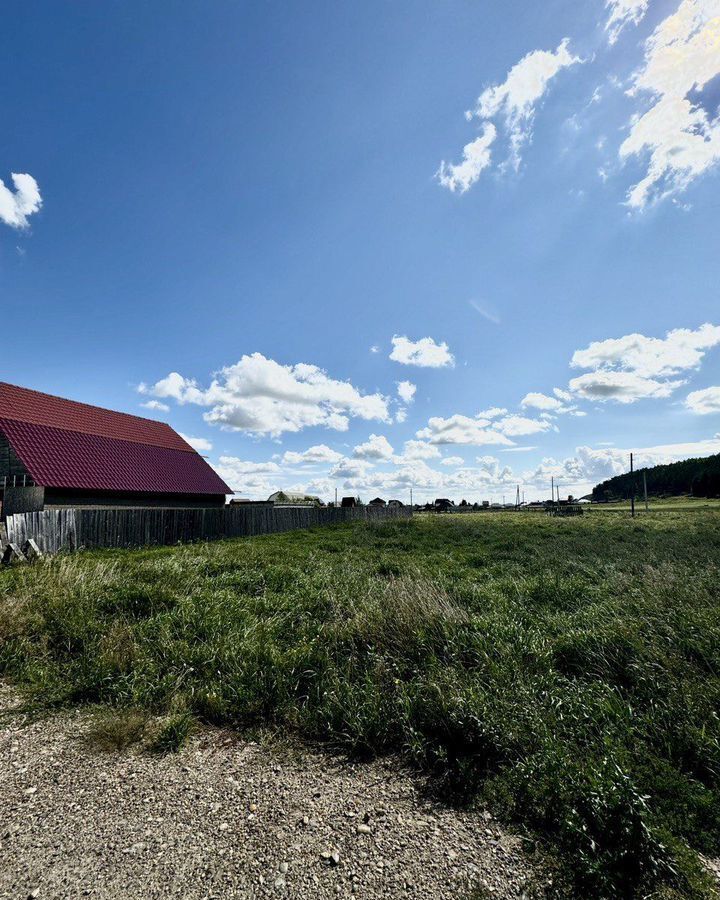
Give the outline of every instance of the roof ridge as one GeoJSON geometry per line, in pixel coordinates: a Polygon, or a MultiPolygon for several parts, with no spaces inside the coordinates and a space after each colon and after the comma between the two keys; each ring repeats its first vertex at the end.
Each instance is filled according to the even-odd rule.
{"type": "MultiPolygon", "coordinates": [[[[172,430],[172,426],[162,420],[148,417],[100,406],[50,393],[0,380],[0,389],[3,387],[8,387],[28,393],[37,395],[65,403],[69,403],[87,408],[93,410],[99,410],[105,413],[111,413],[115,415],[125,416],[158,425],[164,426],[172,430]]],[[[10,418],[10,416],[5,415],[4,418],[10,418]]]]}
{"type": "Polygon", "coordinates": [[[162,421],[65,398],[6,382],[0,381],[0,417],[12,421],[39,424],[77,433],[119,438],[126,441],[161,447],[166,446],[189,453],[198,452],[171,425],[162,421]]]}

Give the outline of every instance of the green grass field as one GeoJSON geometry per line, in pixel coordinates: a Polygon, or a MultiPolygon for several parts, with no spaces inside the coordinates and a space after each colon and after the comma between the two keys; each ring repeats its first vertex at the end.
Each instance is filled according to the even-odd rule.
{"type": "Polygon", "coordinates": [[[0,673],[26,687],[42,707],[96,702],[163,718],[162,748],[178,745],[193,719],[246,728],[271,726],[358,756],[399,752],[447,799],[489,805],[497,815],[534,835],[559,862],[558,891],[581,897],[700,897],[713,895],[694,851],[720,857],[720,511],[708,509],[639,517],[596,513],[571,520],[520,514],[424,517],[408,522],[350,526],[205,545],[76,555],[0,571],[0,673]]]}

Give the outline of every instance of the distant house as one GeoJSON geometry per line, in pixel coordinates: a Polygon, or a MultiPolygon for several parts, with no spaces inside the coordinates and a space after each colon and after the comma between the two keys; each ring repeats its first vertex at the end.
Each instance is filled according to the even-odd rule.
{"type": "Polygon", "coordinates": [[[354,497],[343,497],[341,501],[341,508],[350,508],[358,506],[357,499],[354,497]]]}
{"type": "Polygon", "coordinates": [[[4,501],[6,492],[17,486],[32,486],[37,500],[36,508],[78,506],[199,507],[224,506],[226,496],[233,492],[203,458],[177,433],[165,423],[81,403],[0,382],[0,501],[4,501]]]}
{"type": "Polygon", "coordinates": [[[323,503],[318,496],[301,493],[284,491],[276,491],[268,497],[268,502],[282,506],[319,506],[323,503]]]}
{"type": "Polygon", "coordinates": [[[394,499],[388,500],[387,506],[390,508],[401,508],[405,505],[400,500],[394,499]]]}
{"type": "Polygon", "coordinates": [[[454,506],[454,502],[449,499],[445,498],[437,498],[434,503],[433,507],[435,511],[440,512],[447,512],[451,511],[454,506]]]}
{"type": "Polygon", "coordinates": [[[383,498],[377,497],[370,501],[369,502],[368,506],[372,507],[385,508],[387,504],[383,498]]]}

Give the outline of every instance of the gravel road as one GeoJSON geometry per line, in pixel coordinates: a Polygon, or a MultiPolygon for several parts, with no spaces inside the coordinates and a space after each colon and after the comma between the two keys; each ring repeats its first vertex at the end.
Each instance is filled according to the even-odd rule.
{"type": "Polygon", "coordinates": [[[523,856],[521,841],[505,832],[487,815],[456,812],[424,800],[418,784],[393,759],[355,766],[324,755],[271,744],[249,742],[228,731],[210,730],[194,737],[182,752],[164,757],[136,752],[105,752],[90,747],[85,736],[90,723],[87,712],[63,713],[42,721],[28,722],[18,709],[19,698],[8,686],[0,690],[0,815],[0,898],[220,898],[301,897],[305,900],[342,897],[381,898],[467,898],[479,887],[481,897],[522,898],[535,878],[533,863],[523,856]]]}

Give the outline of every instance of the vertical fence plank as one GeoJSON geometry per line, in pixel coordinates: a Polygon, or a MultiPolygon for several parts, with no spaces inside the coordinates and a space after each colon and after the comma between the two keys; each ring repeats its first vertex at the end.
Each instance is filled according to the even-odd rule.
{"type": "Polygon", "coordinates": [[[43,552],[49,554],[86,548],[149,546],[267,534],[354,521],[377,521],[412,518],[412,511],[409,507],[395,508],[358,507],[354,508],[274,507],[228,507],[221,508],[193,509],[159,508],[135,508],[59,509],[9,515],[7,521],[8,539],[22,546],[29,538],[34,538],[43,552]]]}

